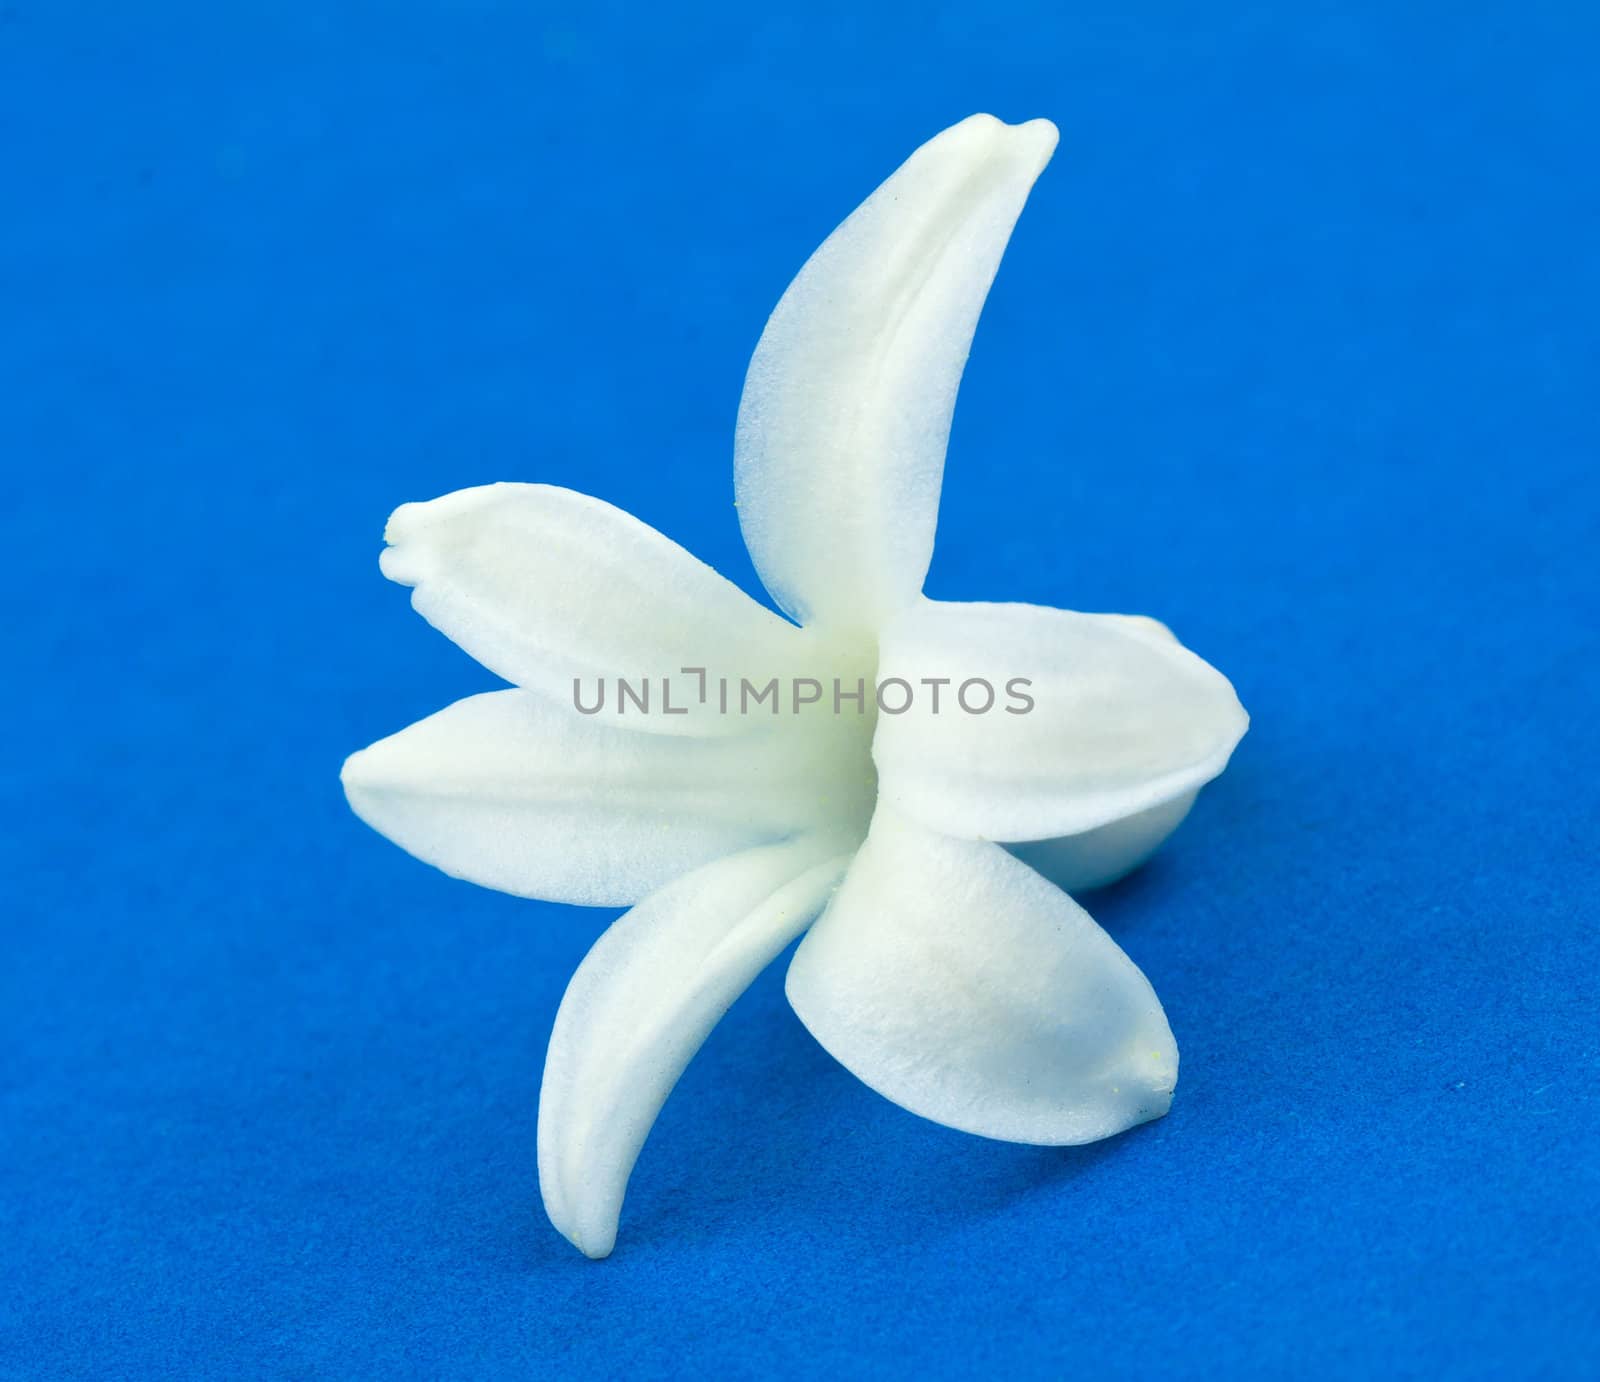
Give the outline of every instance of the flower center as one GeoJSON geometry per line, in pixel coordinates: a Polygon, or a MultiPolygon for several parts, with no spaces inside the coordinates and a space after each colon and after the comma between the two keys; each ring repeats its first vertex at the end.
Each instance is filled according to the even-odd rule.
{"type": "Polygon", "coordinates": [[[809,682],[805,695],[816,697],[799,707],[789,723],[804,782],[801,789],[813,797],[821,815],[849,837],[852,846],[864,838],[877,800],[877,775],[871,749],[879,712],[876,696],[877,645],[871,634],[819,639],[812,665],[805,674],[809,682]]]}

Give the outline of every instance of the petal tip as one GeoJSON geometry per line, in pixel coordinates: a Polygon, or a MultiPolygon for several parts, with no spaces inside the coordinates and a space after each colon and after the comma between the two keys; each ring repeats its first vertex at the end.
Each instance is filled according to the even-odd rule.
{"type": "Polygon", "coordinates": [[[1142,1121],[1147,1121],[1164,1116],[1169,1110],[1174,1096],[1179,1074],[1180,1053],[1163,1012],[1160,1019],[1163,1031],[1143,1054],[1143,1059],[1136,1062],[1145,1090],[1144,1106],[1147,1111],[1142,1121]]]}
{"type": "Polygon", "coordinates": [[[340,769],[339,779],[348,797],[360,784],[361,760],[365,757],[366,750],[358,750],[345,757],[340,769]]]}
{"type": "Polygon", "coordinates": [[[383,576],[399,585],[414,587],[422,583],[425,574],[420,568],[420,558],[426,549],[425,544],[415,541],[439,515],[438,507],[443,501],[438,499],[430,501],[415,501],[400,505],[389,517],[384,530],[384,540],[387,545],[379,554],[380,571],[383,576]]]}
{"type": "Polygon", "coordinates": [[[390,545],[380,551],[379,560],[380,573],[394,583],[413,588],[421,583],[422,577],[409,553],[399,547],[390,545]]]}
{"type": "Polygon", "coordinates": [[[579,1230],[568,1230],[556,1222],[555,1226],[565,1239],[586,1258],[591,1261],[601,1261],[606,1259],[612,1254],[615,1244],[616,1232],[614,1227],[607,1233],[592,1237],[587,1237],[579,1230]]]}
{"type": "Polygon", "coordinates": [[[432,501],[415,501],[402,504],[393,511],[386,523],[383,536],[386,543],[395,544],[414,534],[425,521],[425,515],[432,501]]]}
{"type": "MultiPolygon", "coordinates": [[[[613,1253],[619,1224],[620,1202],[572,1206],[562,1192],[563,1181],[553,1170],[553,1160],[542,1160],[540,1167],[540,1188],[547,1216],[551,1224],[564,1239],[591,1261],[603,1260],[613,1253]]],[[[541,1148],[542,1157],[550,1159],[551,1153],[541,1148]]]]}
{"type": "Polygon", "coordinates": [[[433,546],[426,540],[444,525],[471,513],[511,489],[533,490],[546,487],[500,482],[465,487],[429,500],[403,503],[391,513],[384,530],[384,542],[389,545],[380,553],[380,569],[383,575],[398,584],[416,587],[432,573],[423,566],[433,546]]]}
{"type": "Polygon", "coordinates": [[[374,821],[375,793],[380,787],[374,756],[370,747],[348,755],[341,766],[339,780],[349,808],[358,819],[385,834],[374,821]]]}
{"type": "Polygon", "coordinates": [[[982,113],[970,117],[955,128],[965,127],[984,134],[1001,146],[1031,158],[1040,170],[1049,160],[1059,143],[1059,130],[1053,122],[1045,118],[1036,118],[1012,124],[1006,122],[990,114],[982,113]]]}
{"type": "Polygon", "coordinates": [[[1059,129],[1050,119],[1040,117],[1029,120],[1012,127],[1019,140],[1025,138],[1029,148],[1035,152],[1042,162],[1048,160],[1059,144],[1059,129]]]}

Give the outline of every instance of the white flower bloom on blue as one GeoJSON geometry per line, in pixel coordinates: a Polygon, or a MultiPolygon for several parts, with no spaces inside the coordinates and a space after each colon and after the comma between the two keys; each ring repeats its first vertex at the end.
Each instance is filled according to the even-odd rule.
{"type": "Polygon", "coordinates": [[[537,1158],[544,1202],[555,1227],[592,1258],[611,1252],[629,1173],[661,1105],[712,1027],[757,974],[803,933],[786,980],[791,1005],[823,1046],[872,1088],[925,1118],[988,1137],[1043,1144],[1093,1142],[1167,1111],[1179,1056],[1160,1003],[1140,970],[1069,895],[1136,868],[1181,821],[1199,788],[1223,770],[1248,721],[1227,680],[1151,618],[925,599],[951,414],[976,322],[1014,224],[1058,137],[1047,120],[1012,126],[979,114],[925,143],[819,247],[776,307],[751,361],[736,428],[735,484],[742,532],[767,591],[794,623],[759,605],[663,535],[600,500],[542,484],[497,484],[399,508],[389,522],[381,565],[429,622],[515,688],[471,696],[349,758],[342,777],[353,810],[390,840],[452,875],[526,897],[632,908],[603,934],[572,980],[555,1021],[541,1092],[537,1158]],[[682,679],[687,667],[705,681],[813,678],[822,684],[1026,683],[1029,712],[939,713],[936,697],[915,696],[900,714],[821,698],[801,713],[729,715],[708,695],[671,714],[586,715],[572,704],[578,679],[682,679]]]}

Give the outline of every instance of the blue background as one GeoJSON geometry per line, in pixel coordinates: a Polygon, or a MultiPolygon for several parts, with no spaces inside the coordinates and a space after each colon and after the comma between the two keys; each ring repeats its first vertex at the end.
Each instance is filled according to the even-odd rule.
{"type": "Polygon", "coordinates": [[[0,1102],[0,1368],[14,1376],[435,1376],[924,1372],[1579,1376],[1600,1367],[1600,951],[1596,937],[1600,283],[1600,11],[1590,4],[1161,4],[556,8],[517,4],[85,4],[0,2],[0,611],[6,640],[0,1102]],[[538,1205],[532,1141],[542,1051],[566,980],[611,914],[522,902],[448,881],[362,828],[335,781],[343,754],[493,680],[423,624],[375,567],[383,521],[394,504],[500,478],[561,482],[629,508],[754,590],[731,504],[730,431],[743,369],[767,312],[811,248],[921,140],[977,109],[1057,121],[1064,140],[1021,222],[980,331],[957,416],[931,594],[1155,613],[1233,678],[1255,721],[1232,767],[1149,871],[1089,903],[1161,993],[1184,1056],[1171,1116],[1091,1149],[1013,1148],[935,1128],[878,1099],[830,1061],[786,1010],[775,968],[735,1007],[671,1099],[636,1172],[615,1258],[587,1263],[549,1228],[538,1205]]]}

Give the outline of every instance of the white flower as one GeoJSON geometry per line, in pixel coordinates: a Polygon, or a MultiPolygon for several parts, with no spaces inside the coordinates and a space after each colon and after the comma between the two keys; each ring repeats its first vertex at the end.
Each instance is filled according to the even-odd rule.
{"type": "Polygon", "coordinates": [[[767,590],[800,628],[769,612],[661,534],[599,500],[548,485],[496,484],[400,507],[389,522],[381,565],[427,620],[514,687],[469,697],[349,758],[342,777],[353,809],[376,830],[446,873],[519,895],[592,905],[635,904],[600,937],[571,982],[554,1023],[541,1094],[537,1153],[541,1188],[552,1223],[590,1257],[611,1252],[628,1175],[664,1099],[715,1023],[755,975],[805,932],[786,977],[790,1003],[821,1044],[872,1088],[926,1118],[988,1137],[1052,1145],[1098,1140],[1167,1111],[1177,1072],[1177,1049],[1159,1003],[1142,973],[1061,887],[1077,890],[1122,876],[1158,846],[1225,763],[1248,723],[1227,681],[1153,620],[1020,605],[941,603],[923,598],[955,393],[979,313],[1013,225],[1058,136],[1043,119],[1013,127],[981,114],[950,128],[915,152],[813,255],[772,314],[750,366],[737,423],[735,481],[742,532],[767,590]],[[775,678],[784,703],[739,709],[739,688],[775,678]],[[654,688],[650,710],[611,697],[618,678],[654,688]],[[606,708],[579,712],[603,683],[606,708]]]}

